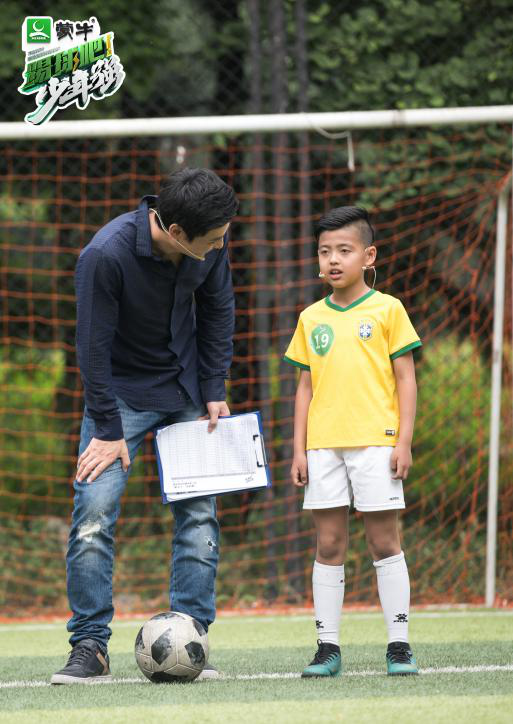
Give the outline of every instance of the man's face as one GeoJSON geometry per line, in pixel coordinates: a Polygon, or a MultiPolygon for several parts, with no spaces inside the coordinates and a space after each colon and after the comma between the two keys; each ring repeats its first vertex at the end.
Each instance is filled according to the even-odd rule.
{"type": "Polygon", "coordinates": [[[223,226],[208,231],[204,236],[195,236],[189,244],[192,251],[194,251],[199,256],[204,256],[213,249],[221,249],[223,246],[223,239],[229,227],[229,222],[223,226]]]}
{"type": "Polygon", "coordinates": [[[181,227],[175,223],[170,226],[169,233],[172,238],[179,243],[179,250],[184,253],[191,252],[189,255],[203,259],[207,253],[214,249],[221,249],[223,246],[223,240],[230,224],[228,223],[224,225],[210,230],[201,236],[195,236],[191,241],[181,227]]]}
{"type": "Polygon", "coordinates": [[[214,249],[221,249],[223,245],[223,239],[230,226],[229,222],[222,226],[210,230],[203,235],[197,236],[190,240],[180,225],[172,224],[166,229],[156,209],[150,209],[150,225],[153,242],[164,257],[170,257],[178,252],[199,260],[203,261],[207,253],[214,249]]]}

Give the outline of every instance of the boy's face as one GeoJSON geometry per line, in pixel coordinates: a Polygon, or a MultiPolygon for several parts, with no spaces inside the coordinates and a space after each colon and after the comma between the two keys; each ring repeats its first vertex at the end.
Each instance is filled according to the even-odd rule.
{"type": "Polygon", "coordinates": [[[354,284],[363,279],[363,266],[372,266],[376,257],[376,247],[372,246],[365,247],[356,226],[348,226],[334,231],[324,231],[320,236],[319,240],[318,253],[320,270],[324,275],[326,280],[335,288],[345,288],[354,284]]]}

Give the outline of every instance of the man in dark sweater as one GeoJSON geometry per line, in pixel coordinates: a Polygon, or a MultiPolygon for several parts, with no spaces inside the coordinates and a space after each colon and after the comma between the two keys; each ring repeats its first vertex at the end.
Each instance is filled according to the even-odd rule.
{"type": "MultiPolygon", "coordinates": [[[[68,624],[72,649],[67,665],[50,679],[54,684],[83,683],[110,680],[107,646],[111,633],[114,532],[129,469],[146,434],[158,426],[208,417],[210,432],[216,426],[218,417],[231,414],[225,400],[225,383],[231,362],[234,325],[234,303],[226,233],[239,205],[232,189],[209,169],[185,169],[171,174],[158,196],[144,196],[136,210],[117,217],[100,229],[81,253],[76,267],[77,319],[77,355],[86,396],[78,460],[73,514],[67,557],[68,598],[73,615],[68,624]]],[[[218,526],[214,496],[171,504],[175,520],[170,587],[170,608],[194,616],[206,630],[215,617],[215,581],[218,558],[218,526]]],[[[216,679],[217,671],[208,664],[202,676],[216,679]]]]}

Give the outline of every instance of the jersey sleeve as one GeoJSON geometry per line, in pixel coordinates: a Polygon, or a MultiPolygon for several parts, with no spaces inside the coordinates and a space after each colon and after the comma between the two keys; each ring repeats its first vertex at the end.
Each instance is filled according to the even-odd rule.
{"type": "Polygon", "coordinates": [[[390,310],[388,324],[388,341],[389,355],[392,360],[423,345],[420,339],[412,324],[404,307],[398,299],[395,299],[393,304],[390,310]]]}
{"type": "Polygon", "coordinates": [[[288,363],[304,370],[310,370],[307,345],[306,346],[305,332],[302,318],[300,317],[294,334],[292,339],[283,358],[288,363]]]}

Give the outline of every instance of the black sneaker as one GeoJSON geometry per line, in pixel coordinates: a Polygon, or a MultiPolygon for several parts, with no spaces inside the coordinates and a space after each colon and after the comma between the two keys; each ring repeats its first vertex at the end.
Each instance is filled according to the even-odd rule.
{"type": "Polygon", "coordinates": [[[98,642],[92,639],[84,639],[76,644],[70,653],[68,661],[65,667],[53,675],[51,679],[51,684],[85,684],[110,681],[112,680],[109,667],[109,658],[107,654],[104,654],[98,642]]]}
{"type": "Polygon", "coordinates": [[[400,642],[393,642],[388,645],[386,656],[387,668],[388,675],[393,676],[415,675],[419,673],[415,659],[408,643],[400,642]]]}
{"type": "Polygon", "coordinates": [[[302,678],[321,677],[330,677],[339,675],[341,671],[341,662],[340,647],[334,644],[321,642],[319,639],[318,644],[318,649],[312,661],[303,671],[301,675],[302,678]]]}

